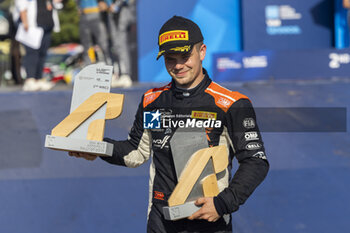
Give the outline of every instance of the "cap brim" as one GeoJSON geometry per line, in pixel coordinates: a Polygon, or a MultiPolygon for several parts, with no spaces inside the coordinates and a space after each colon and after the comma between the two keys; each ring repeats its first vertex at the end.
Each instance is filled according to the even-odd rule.
{"type": "Polygon", "coordinates": [[[179,46],[173,47],[168,47],[161,50],[159,52],[156,59],[157,60],[163,55],[166,53],[187,53],[191,52],[194,46],[190,44],[190,45],[179,46]]]}

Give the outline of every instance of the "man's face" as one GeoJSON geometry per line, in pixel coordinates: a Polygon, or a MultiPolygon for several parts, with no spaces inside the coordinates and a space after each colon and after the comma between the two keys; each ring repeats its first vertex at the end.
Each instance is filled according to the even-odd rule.
{"type": "Polygon", "coordinates": [[[198,45],[197,43],[190,53],[178,54],[180,53],[168,53],[164,54],[164,59],[166,68],[169,74],[175,81],[178,86],[184,88],[192,88],[198,85],[202,80],[204,76],[202,72],[202,61],[204,60],[206,52],[206,44],[198,45]]]}

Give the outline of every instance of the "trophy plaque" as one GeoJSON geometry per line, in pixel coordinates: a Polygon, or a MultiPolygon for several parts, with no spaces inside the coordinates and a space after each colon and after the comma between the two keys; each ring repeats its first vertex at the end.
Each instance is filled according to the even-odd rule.
{"type": "Polygon", "coordinates": [[[123,106],[124,95],[120,94],[109,93],[110,90],[113,68],[112,66],[94,64],[86,67],[79,72],[75,78],[71,103],[70,114],[55,127],[51,130],[51,135],[46,135],[45,147],[57,150],[83,152],[94,154],[100,156],[111,156],[113,152],[113,144],[105,142],[103,140],[105,124],[105,120],[117,118],[121,114],[123,106]]]}
{"type": "Polygon", "coordinates": [[[228,163],[228,154],[226,146],[222,146],[208,147],[208,143],[204,129],[201,131],[190,132],[179,128],[174,134],[170,142],[176,172],[178,179],[178,183],[168,200],[168,206],[162,208],[166,220],[176,220],[188,217],[201,208],[195,205],[195,200],[201,197],[215,197],[219,192],[216,174],[226,170],[228,163]],[[175,145],[183,145],[180,147],[175,145]]]}

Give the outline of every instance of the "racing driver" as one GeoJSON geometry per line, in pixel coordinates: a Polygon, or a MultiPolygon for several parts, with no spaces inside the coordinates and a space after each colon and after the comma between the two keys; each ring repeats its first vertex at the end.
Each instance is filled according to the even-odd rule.
{"type": "MultiPolygon", "coordinates": [[[[109,163],[130,167],[137,167],[144,163],[152,156],[152,161],[150,169],[150,198],[148,216],[147,232],[232,232],[231,213],[235,212],[247,199],[266,176],[269,168],[262,139],[257,125],[255,113],[250,100],[244,95],[227,89],[212,81],[202,66],[206,53],[206,46],[203,42],[203,36],[197,24],[190,20],[179,16],[173,16],[160,28],[158,41],[159,49],[157,60],[163,55],[166,68],[172,80],[168,85],[158,88],[151,89],[144,93],[127,140],[123,141],[117,141],[107,138],[103,140],[114,144],[113,157],[100,157],[109,163]],[[165,220],[162,208],[168,205],[167,201],[177,183],[177,179],[170,142],[174,133],[178,128],[200,126],[205,127],[206,136],[209,147],[220,145],[226,146],[228,153],[228,168],[221,174],[217,174],[219,191],[218,195],[214,197],[202,197],[197,199],[195,205],[202,207],[190,217],[175,221],[165,220]],[[232,161],[235,156],[239,164],[235,173],[231,176],[232,161]],[[162,121],[162,115],[170,113],[174,116],[166,121],[162,121]],[[152,118],[148,118],[148,113],[152,113],[152,118]]],[[[69,155],[94,160],[97,156],[85,153],[69,152],[69,155]]],[[[183,145],[174,145],[180,147],[183,145]]]]}

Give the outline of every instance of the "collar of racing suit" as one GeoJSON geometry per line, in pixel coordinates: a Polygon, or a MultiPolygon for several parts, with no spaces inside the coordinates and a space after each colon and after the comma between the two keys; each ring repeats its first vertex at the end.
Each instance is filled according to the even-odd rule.
{"type": "Polygon", "coordinates": [[[192,97],[198,94],[203,92],[209,85],[212,82],[208,75],[207,71],[203,68],[203,72],[205,75],[203,79],[196,87],[189,89],[187,89],[176,87],[176,85],[174,81],[172,81],[172,90],[176,98],[185,98],[192,97]]]}

